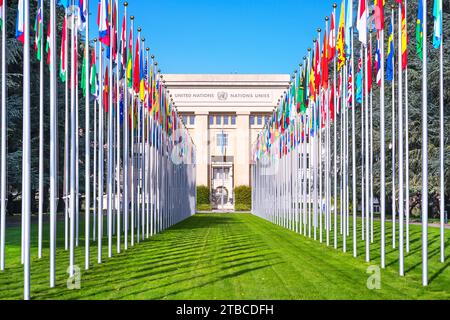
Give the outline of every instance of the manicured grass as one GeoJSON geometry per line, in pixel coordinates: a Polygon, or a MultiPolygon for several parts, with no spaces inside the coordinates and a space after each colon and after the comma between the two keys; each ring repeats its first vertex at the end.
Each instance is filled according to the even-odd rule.
{"type": "MultiPolygon", "coordinates": [[[[398,255],[391,245],[387,248],[387,269],[381,271],[381,290],[367,290],[367,267],[379,261],[379,224],[375,226],[376,235],[371,254],[374,261],[369,264],[364,262],[364,243],[359,239],[357,259],[353,258],[351,253],[352,243],[350,238],[347,253],[332,248],[248,214],[206,214],[195,216],[121,254],[114,253],[114,257],[108,260],[104,254],[104,264],[96,264],[96,244],[92,244],[91,258],[93,263],[89,271],[82,270],[81,290],[68,290],[66,286],[68,259],[68,253],[63,250],[63,227],[59,224],[57,260],[57,288],[48,289],[48,249],[44,250],[44,257],[40,262],[36,258],[36,246],[32,250],[32,286],[31,293],[33,299],[450,299],[450,259],[444,264],[439,263],[439,229],[430,228],[430,285],[426,289],[421,286],[421,226],[411,226],[411,252],[405,259],[406,277],[398,277],[398,255]]],[[[0,274],[0,299],[22,299],[23,271],[20,262],[20,228],[9,228],[7,235],[7,270],[0,274]]],[[[76,250],[76,263],[84,270],[84,240],[80,239],[81,247],[76,250]]],[[[390,231],[386,241],[391,244],[390,231]]],[[[35,240],[36,233],[34,228],[32,235],[35,240]]],[[[43,247],[48,248],[47,239],[43,247]]],[[[449,240],[446,248],[450,248],[449,240]]],[[[450,257],[449,249],[446,256],[450,257]]]]}

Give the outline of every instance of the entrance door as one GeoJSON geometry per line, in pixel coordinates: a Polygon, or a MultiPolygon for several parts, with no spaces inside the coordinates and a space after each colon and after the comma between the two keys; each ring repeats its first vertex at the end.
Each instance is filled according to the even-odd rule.
{"type": "Polygon", "coordinates": [[[230,164],[226,164],[222,165],[214,165],[212,169],[212,182],[211,180],[212,191],[213,209],[220,210],[233,210],[234,206],[233,195],[233,188],[232,165],[230,164]]]}

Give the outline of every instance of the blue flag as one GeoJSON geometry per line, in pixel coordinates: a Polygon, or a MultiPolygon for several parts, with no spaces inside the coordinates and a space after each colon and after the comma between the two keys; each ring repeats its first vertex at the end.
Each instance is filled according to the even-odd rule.
{"type": "Polygon", "coordinates": [[[389,27],[388,49],[387,64],[386,74],[388,82],[389,81],[393,81],[394,77],[394,42],[393,31],[392,20],[391,23],[389,27]]]}

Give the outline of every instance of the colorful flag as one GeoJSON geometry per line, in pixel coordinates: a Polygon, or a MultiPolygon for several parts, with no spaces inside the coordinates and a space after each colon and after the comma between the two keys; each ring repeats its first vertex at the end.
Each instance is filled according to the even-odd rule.
{"type": "Polygon", "coordinates": [[[363,58],[359,57],[358,64],[358,71],[356,79],[356,102],[361,104],[362,102],[363,90],[362,71],[362,59],[363,58]]]}
{"type": "Polygon", "coordinates": [[[321,71],[322,69],[322,85],[321,83],[322,88],[326,90],[328,89],[329,73],[329,68],[328,63],[329,59],[328,54],[329,52],[327,36],[327,32],[325,29],[324,36],[324,40],[322,52],[321,71]]]}
{"type": "Polygon", "coordinates": [[[104,45],[109,46],[110,44],[110,34],[109,15],[108,8],[109,10],[108,0],[99,0],[98,5],[98,17],[97,22],[99,29],[99,39],[104,45]]]}
{"type": "Polygon", "coordinates": [[[109,109],[109,76],[108,67],[106,67],[106,69],[104,77],[104,81],[103,96],[104,111],[107,113],[109,109]]]}
{"type": "Polygon", "coordinates": [[[42,8],[42,4],[43,6],[42,0],[38,0],[38,6],[36,16],[34,29],[35,33],[35,37],[34,48],[36,52],[37,58],[40,61],[42,57],[41,46],[43,39],[43,19],[42,13],[43,15],[42,8]]]}
{"type": "Polygon", "coordinates": [[[18,9],[16,25],[16,38],[21,42],[24,44],[24,31],[26,26],[25,25],[24,8],[24,4],[23,0],[18,0],[18,9]]]}
{"type": "Polygon", "coordinates": [[[384,10],[385,0],[374,0],[374,14],[375,26],[376,30],[383,30],[384,28],[384,10]]]}
{"type": "Polygon", "coordinates": [[[133,31],[134,30],[130,29],[130,33],[128,49],[127,60],[127,77],[128,87],[131,88],[133,87],[133,82],[132,78],[133,74],[132,69],[132,62],[133,38],[133,31]]]}
{"type": "MultiPolygon", "coordinates": [[[[402,17],[401,26],[401,36],[402,42],[401,40],[402,45],[401,49],[402,57],[402,70],[405,70],[407,66],[407,44],[408,38],[406,28],[406,26],[405,6],[403,3],[401,7],[402,12],[401,13],[402,17]]],[[[403,2],[400,0],[399,3],[403,2]]]]}
{"type": "Polygon", "coordinates": [[[133,89],[137,95],[140,91],[140,35],[138,32],[138,36],[136,40],[135,55],[134,59],[133,76],[133,89]]]}
{"type": "Polygon", "coordinates": [[[139,88],[139,92],[141,101],[145,102],[145,90],[146,74],[146,70],[147,66],[143,64],[144,58],[143,47],[142,45],[140,56],[140,71],[139,88]]]}
{"type": "Polygon", "coordinates": [[[335,58],[336,48],[336,39],[335,20],[335,14],[334,11],[331,15],[330,28],[329,40],[329,44],[328,47],[329,51],[328,55],[329,61],[331,61],[335,58]]]}
{"type": "Polygon", "coordinates": [[[330,117],[331,121],[334,121],[334,111],[335,107],[334,102],[335,93],[334,86],[331,86],[331,89],[329,91],[329,107],[330,117]]]}
{"type": "Polygon", "coordinates": [[[345,30],[345,38],[347,42],[345,46],[346,52],[346,56],[349,57],[351,56],[351,31],[353,27],[353,0],[348,0],[347,5],[346,21],[345,30]]]}
{"type": "Polygon", "coordinates": [[[114,5],[112,17],[112,24],[111,29],[112,27],[112,32],[111,32],[113,37],[112,40],[112,49],[111,47],[113,60],[114,61],[117,63],[117,43],[118,39],[117,34],[118,36],[117,29],[117,16],[118,10],[117,5],[117,1],[114,1],[114,5]]]}
{"type": "Polygon", "coordinates": [[[48,66],[49,64],[49,68],[51,71],[51,49],[52,51],[51,44],[51,21],[49,18],[48,26],[46,44],[46,48],[47,58],[46,62],[48,66]]]}
{"type": "Polygon", "coordinates": [[[86,91],[87,87],[86,74],[86,64],[88,63],[86,60],[86,48],[85,48],[83,56],[82,68],[81,83],[81,87],[83,94],[83,95],[85,98],[87,93],[86,91]]]}
{"type": "Polygon", "coordinates": [[[368,18],[367,11],[367,7],[366,0],[359,0],[358,11],[357,22],[358,38],[361,43],[366,44],[367,44],[367,16],[368,18]]]}
{"type": "Polygon", "coordinates": [[[378,85],[381,85],[382,76],[381,71],[381,58],[380,45],[381,41],[379,32],[377,32],[376,50],[375,55],[375,64],[376,76],[376,80],[378,85]]]}
{"type": "Polygon", "coordinates": [[[433,46],[437,49],[441,46],[442,38],[442,0],[435,0],[434,3],[433,11],[434,23],[433,42],[433,46]]]}
{"type": "Polygon", "coordinates": [[[394,40],[392,20],[389,26],[388,46],[387,59],[386,75],[388,81],[393,81],[394,77],[394,61],[395,55],[394,57],[395,52],[393,51],[395,50],[394,45],[394,40]]]}
{"type": "Polygon", "coordinates": [[[0,0],[0,30],[2,30],[3,24],[3,20],[4,20],[3,16],[3,12],[4,0],[0,0]]]}
{"type": "Polygon", "coordinates": [[[416,25],[416,52],[420,59],[421,61],[423,58],[423,23],[424,19],[423,12],[423,4],[421,0],[419,0],[418,5],[418,11],[416,25]]]}
{"type": "Polygon", "coordinates": [[[96,96],[97,96],[98,89],[97,86],[98,85],[97,78],[96,58],[96,55],[95,50],[92,50],[91,66],[90,71],[90,84],[91,92],[90,90],[91,95],[96,96]]]}
{"type": "Polygon", "coordinates": [[[123,68],[127,67],[126,66],[127,61],[126,34],[127,29],[126,22],[126,18],[124,14],[122,25],[121,40],[121,56],[122,58],[121,63],[123,68]]]}
{"type": "Polygon", "coordinates": [[[62,82],[65,82],[67,77],[67,72],[66,59],[65,59],[67,52],[66,54],[67,36],[67,17],[65,16],[63,21],[62,34],[61,46],[60,57],[60,73],[59,71],[60,77],[62,82]]]}
{"type": "Polygon", "coordinates": [[[353,94],[352,89],[352,81],[353,75],[352,68],[352,64],[349,64],[348,74],[347,95],[347,100],[348,108],[351,108],[352,106],[353,97],[352,94],[353,94]]]}
{"type": "Polygon", "coordinates": [[[87,10],[87,0],[77,0],[78,2],[78,11],[79,9],[78,16],[79,16],[78,23],[78,29],[80,30],[84,30],[86,26],[86,18],[88,13],[87,10]]]}
{"type": "Polygon", "coordinates": [[[345,4],[344,0],[343,0],[341,6],[340,20],[339,25],[337,43],[336,48],[337,46],[338,58],[338,71],[344,66],[346,58],[345,57],[345,45],[344,24],[345,17],[344,16],[345,8],[345,4]]]}

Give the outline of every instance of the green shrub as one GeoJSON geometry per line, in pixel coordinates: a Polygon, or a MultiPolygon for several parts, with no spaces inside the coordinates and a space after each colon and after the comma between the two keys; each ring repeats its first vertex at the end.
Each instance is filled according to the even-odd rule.
{"type": "Polygon", "coordinates": [[[251,209],[251,203],[252,201],[251,196],[252,192],[251,187],[247,186],[239,186],[234,189],[235,203],[235,210],[238,211],[250,211],[251,209]]]}
{"type": "Polygon", "coordinates": [[[211,204],[197,204],[197,211],[211,212],[212,210],[212,208],[211,204]]]}
{"type": "Polygon", "coordinates": [[[210,205],[210,191],[208,187],[206,186],[197,186],[197,206],[199,205],[206,204],[210,205]]]}

